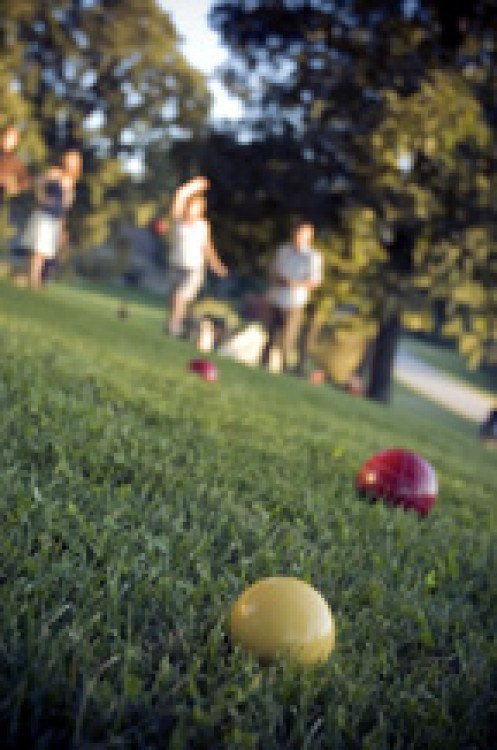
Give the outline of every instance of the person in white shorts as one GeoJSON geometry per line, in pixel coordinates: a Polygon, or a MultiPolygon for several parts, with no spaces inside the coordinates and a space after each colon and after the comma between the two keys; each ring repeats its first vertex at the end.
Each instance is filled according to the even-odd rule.
{"type": "Polygon", "coordinates": [[[209,181],[204,177],[197,177],[178,187],[174,197],[171,212],[172,221],[171,226],[172,233],[169,261],[169,273],[172,283],[168,329],[171,335],[178,336],[182,334],[188,305],[196,298],[204,281],[206,264],[217,276],[225,277],[228,272],[218,255],[212,241],[210,222],[205,218],[206,207],[205,192],[209,187],[209,181]]]}
{"type": "Polygon", "coordinates": [[[322,254],[311,246],[314,240],[314,226],[307,222],[301,222],[295,228],[291,242],[283,245],[278,249],[270,273],[272,284],[269,291],[269,300],[272,306],[272,316],[269,324],[268,341],[263,356],[263,363],[267,364],[271,348],[275,345],[280,346],[284,369],[288,369],[290,356],[296,346],[303,319],[303,315],[311,293],[322,283],[322,254]]]}
{"type": "Polygon", "coordinates": [[[24,236],[23,242],[31,251],[29,270],[30,285],[37,290],[42,286],[43,272],[46,261],[55,258],[64,239],[65,227],[65,217],[74,200],[75,185],[81,174],[82,168],[81,154],[75,150],[68,150],[63,154],[60,165],[49,168],[37,181],[36,190],[37,207],[30,217],[24,236]]]}

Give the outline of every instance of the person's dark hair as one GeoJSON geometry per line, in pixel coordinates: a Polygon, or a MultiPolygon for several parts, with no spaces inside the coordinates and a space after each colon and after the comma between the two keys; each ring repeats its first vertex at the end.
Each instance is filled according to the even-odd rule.
{"type": "Polygon", "coordinates": [[[307,225],[314,227],[314,223],[308,217],[301,215],[293,216],[290,221],[289,228],[292,235],[301,227],[307,225]]]}

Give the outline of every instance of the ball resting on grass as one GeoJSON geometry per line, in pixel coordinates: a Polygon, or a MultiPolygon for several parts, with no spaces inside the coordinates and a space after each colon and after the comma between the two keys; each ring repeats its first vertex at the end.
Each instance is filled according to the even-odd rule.
{"type": "Polygon", "coordinates": [[[329,606],[320,593],[304,581],[291,577],[271,577],[259,581],[245,590],[233,605],[230,622],[231,637],[233,641],[247,649],[265,664],[279,658],[287,658],[298,664],[309,665],[326,660],[335,646],[335,625],[329,606]]]}
{"type": "Polygon", "coordinates": [[[436,501],[438,493],[438,482],[435,470],[426,460],[416,453],[403,449],[396,448],[383,451],[373,455],[363,464],[356,478],[357,490],[363,495],[372,499],[381,499],[391,504],[414,510],[423,517],[428,514],[436,501]]]}
{"type": "Polygon", "coordinates": [[[195,373],[208,382],[213,382],[217,381],[218,373],[216,365],[211,361],[203,359],[194,359],[189,362],[188,369],[191,372],[195,373]]]}

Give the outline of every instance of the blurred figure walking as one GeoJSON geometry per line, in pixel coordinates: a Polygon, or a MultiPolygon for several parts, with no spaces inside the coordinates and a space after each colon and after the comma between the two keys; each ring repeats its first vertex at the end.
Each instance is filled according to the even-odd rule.
{"type": "Polygon", "coordinates": [[[168,330],[171,335],[178,336],[182,335],[188,305],[196,298],[204,281],[206,264],[217,275],[221,277],[227,276],[228,270],[221,261],[213,244],[210,223],[206,217],[206,203],[205,194],[211,183],[204,177],[197,177],[180,186],[175,194],[171,211],[172,223],[171,249],[169,259],[169,272],[172,282],[172,289],[170,299],[170,312],[168,330]]]}
{"type": "Polygon", "coordinates": [[[80,152],[72,149],[65,152],[61,158],[60,165],[49,168],[38,180],[36,184],[36,197],[38,206],[32,214],[28,222],[24,237],[24,243],[31,251],[29,273],[30,285],[36,289],[42,288],[43,280],[43,270],[47,261],[55,259],[61,245],[67,241],[65,218],[74,201],[76,184],[81,175],[82,169],[82,160],[80,152]]]}
{"type": "Polygon", "coordinates": [[[16,153],[19,144],[20,136],[19,129],[13,125],[9,125],[3,131],[0,137],[0,205],[3,205],[6,200],[16,195],[27,188],[30,184],[30,180],[28,172],[24,164],[16,153]]]}
{"type": "MultiPolygon", "coordinates": [[[[291,356],[296,347],[303,320],[304,312],[311,293],[321,284],[323,263],[321,253],[312,247],[314,239],[314,227],[311,223],[303,221],[296,225],[290,242],[281,246],[277,251],[270,273],[272,285],[269,291],[269,299],[272,305],[272,312],[268,330],[268,340],[263,356],[263,363],[268,365],[272,348],[276,346],[281,350],[283,369],[289,369],[291,356]]],[[[298,366],[299,371],[303,364],[300,360],[298,366]]]]}
{"type": "Polygon", "coordinates": [[[19,129],[13,125],[8,125],[2,132],[0,136],[0,250],[8,248],[9,240],[14,233],[10,224],[10,213],[9,200],[30,186],[30,177],[24,164],[16,153],[20,137],[19,129]]]}

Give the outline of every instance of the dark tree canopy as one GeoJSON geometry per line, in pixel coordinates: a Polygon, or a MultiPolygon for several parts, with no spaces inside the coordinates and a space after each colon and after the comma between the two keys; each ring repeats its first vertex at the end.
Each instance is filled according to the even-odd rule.
{"type": "MultiPolygon", "coordinates": [[[[210,17],[232,54],[224,72],[225,82],[246,99],[253,137],[263,142],[276,137],[295,142],[293,171],[305,168],[306,180],[301,184],[300,198],[324,191],[328,197],[328,209],[322,192],[320,225],[336,237],[328,244],[328,293],[336,302],[344,299],[339,290],[354,288],[354,299],[362,298],[361,309],[381,326],[384,322],[397,331],[391,317],[429,306],[434,298],[445,301],[453,332],[474,364],[497,334],[496,278],[484,268],[492,269],[497,248],[495,191],[497,97],[497,1],[246,0],[245,2],[216,2],[210,17]]],[[[277,207],[285,211],[285,199],[277,207]]]]}

